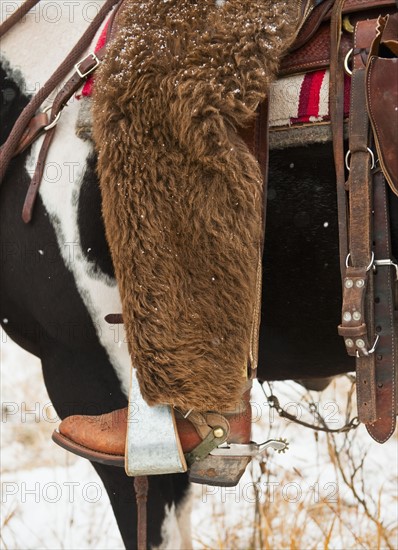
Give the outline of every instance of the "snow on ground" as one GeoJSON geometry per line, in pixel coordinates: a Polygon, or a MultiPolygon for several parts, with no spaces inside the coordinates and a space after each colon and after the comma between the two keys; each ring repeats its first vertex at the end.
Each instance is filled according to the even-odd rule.
{"type": "MultiPolygon", "coordinates": [[[[195,485],[192,520],[194,548],[219,548],[244,549],[249,547],[278,549],[287,548],[382,548],[387,547],[377,534],[377,526],[366,515],[341,477],[325,436],[280,419],[268,406],[262,390],[257,384],[252,395],[255,441],[283,437],[289,439],[290,447],[286,454],[268,453],[266,465],[254,460],[237,488],[221,488],[195,485]]],[[[51,434],[58,421],[45,390],[39,361],[16,347],[2,332],[1,376],[2,390],[2,416],[1,547],[9,549],[55,549],[124,548],[103,486],[89,463],[62,450],[51,441],[51,434]]],[[[352,472],[352,461],[360,461],[366,455],[363,466],[356,474],[355,485],[360,496],[364,493],[368,509],[390,533],[390,548],[398,547],[393,529],[396,524],[397,435],[383,446],[371,441],[362,425],[356,432],[348,448],[350,455],[343,449],[340,454],[343,468],[349,477],[352,472]]],[[[310,421],[315,420],[306,412],[305,399],[320,401],[318,408],[331,428],[344,424],[344,411],[346,379],[340,379],[324,392],[306,394],[293,382],[274,384],[273,389],[288,410],[310,421]]],[[[338,446],[343,445],[344,435],[335,438],[338,446]]]]}

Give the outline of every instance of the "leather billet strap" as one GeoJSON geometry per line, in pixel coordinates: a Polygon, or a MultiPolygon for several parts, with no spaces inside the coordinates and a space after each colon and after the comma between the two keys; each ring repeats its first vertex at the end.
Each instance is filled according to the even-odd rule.
{"type": "Polygon", "coordinates": [[[368,148],[369,138],[369,122],[366,109],[365,75],[364,52],[369,51],[371,41],[375,34],[375,20],[358,23],[355,30],[353,68],[351,87],[350,121],[349,132],[349,146],[350,150],[348,187],[349,191],[349,255],[347,255],[347,267],[343,281],[343,296],[342,321],[338,329],[345,342],[347,353],[357,358],[357,391],[358,415],[361,422],[370,423],[376,420],[375,374],[374,353],[372,342],[374,338],[373,291],[372,211],[373,207],[371,164],[371,156],[368,148]]]}
{"type": "Polygon", "coordinates": [[[369,433],[379,443],[386,442],[395,430],[397,409],[397,384],[398,354],[397,345],[398,321],[395,317],[394,296],[394,289],[398,284],[398,269],[397,265],[392,257],[387,187],[385,177],[380,169],[374,174],[374,253],[376,270],[374,276],[374,303],[375,331],[378,338],[376,349],[374,354],[375,372],[376,421],[366,426],[369,433]]]}
{"type": "Polygon", "coordinates": [[[374,262],[376,269],[374,277],[374,302],[375,330],[378,340],[375,354],[375,377],[376,421],[367,425],[368,432],[377,441],[382,443],[388,440],[395,430],[397,409],[397,379],[398,361],[397,342],[398,330],[396,312],[398,305],[395,301],[398,283],[398,272],[397,261],[392,257],[387,187],[386,180],[392,191],[396,192],[398,138],[397,134],[398,108],[398,13],[377,20],[376,36],[372,43],[366,70],[366,85],[368,114],[372,123],[373,135],[381,168],[374,175],[374,262]]]}

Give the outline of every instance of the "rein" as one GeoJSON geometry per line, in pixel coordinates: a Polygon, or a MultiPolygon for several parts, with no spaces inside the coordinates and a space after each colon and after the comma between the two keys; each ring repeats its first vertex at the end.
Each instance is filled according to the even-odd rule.
{"type": "MultiPolygon", "coordinates": [[[[119,0],[106,0],[103,6],[78,42],[59,66],[43,86],[23,110],[12,130],[8,138],[0,150],[0,183],[1,183],[15,150],[16,150],[26,128],[38,109],[53,91],[58,86],[71,70],[79,61],[84,54],[85,50],[89,47],[98,29],[111,9],[119,0]]],[[[11,23],[4,22],[0,28],[0,36],[3,35],[24,16],[26,12],[41,0],[28,0],[13,15],[11,23]]],[[[53,134],[53,128],[51,128],[48,135],[53,134]]]]}
{"type": "Polygon", "coordinates": [[[40,0],[26,0],[19,8],[0,25],[0,38],[3,36],[28,13],[34,6],[40,2],[40,0]]]}

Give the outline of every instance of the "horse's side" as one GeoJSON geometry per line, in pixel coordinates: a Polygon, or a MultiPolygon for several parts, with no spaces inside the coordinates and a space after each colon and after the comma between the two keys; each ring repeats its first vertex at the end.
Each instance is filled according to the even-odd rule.
{"type": "MultiPolygon", "coordinates": [[[[21,207],[41,140],[12,162],[2,186],[0,204],[2,224],[1,231],[1,316],[3,328],[15,342],[41,359],[46,387],[59,416],[63,418],[72,414],[97,414],[126,406],[130,372],[130,361],[123,335],[105,323],[104,314],[120,310],[120,302],[103,233],[99,202],[93,202],[90,189],[95,185],[95,163],[91,144],[80,141],[74,131],[79,102],[71,101],[60,124],[58,136],[51,151],[32,223],[26,226],[21,219],[21,207]]],[[[91,16],[89,3],[81,2],[70,17],[70,7],[63,5],[62,18],[57,24],[50,24],[51,8],[45,11],[45,3],[2,40],[1,88],[3,97],[1,112],[1,142],[5,140],[15,120],[32,95],[57,66],[88,24],[91,16]]],[[[190,546],[177,529],[176,517],[184,524],[183,502],[189,486],[185,476],[157,476],[151,479],[148,506],[148,521],[151,526],[147,541],[152,545],[190,546]],[[167,541],[169,530],[173,538],[167,541]],[[166,529],[170,521],[173,529],[166,529]]],[[[105,485],[125,544],[131,549],[136,543],[136,508],[133,479],[126,476],[123,469],[95,464],[95,468],[105,485]]]]}
{"type": "MultiPolygon", "coordinates": [[[[104,315],[120,311],[121,307],[101,218],[100,198],[96,174],[96,159],[91,142],[78,138],[75,129],[80,103],[73,99],[62,116],[54,143],[51,149],[32,223],[25,225],[20,218],[28,183],[37,157],[41,140],[13,161],[1,189],[0,205],[2,245],[1,280],[2,295],[0,316],[5,330],[18,344],[41,358],[46,386],[60,418],[74,414],[98,414],[126,406],[130,370],[130,362],[123,334],[105,323],[104,315]]],[[[259,378],[263,380],[322,377],[352,370],[356,367],[346,353],[336,328],[339,322],[341,301],[334,170],[331,145],[313,145],[271,152],[267,222],[264,263],[263,316],[260,339],[259,378]]],[[[33,90],[50,74],[88,22],[82,1],[74,11],[72,35],[68,9],[60,22],[51,26],[43,15],[32,14],[24,24],[23,41],[18,27],[2,42],[2,143],[33,90]],[[59,37],[66,41],[52,51],[54,58],[50,60],[34,47],[47,49],[49,43],[59,45],[59,37]],[[46,40],[33,40],[38,36],[44,37],[46,31],[46,40]]],[[[161,533],[164,520],[183,509],[188,487],[185,475],[151,477],[148,513],[150,545],[168,544],[161,533]]],[[[108,492],[126,547],[134,547],[136,539],[136,510],[132,479],[127,477],[122,469],[94,465],[108,492]]],[[[393,224],[394,255],[398,257],[398,198],[391,195],[390,211],[393,224]]],[[[170,545],[187,547],[189,543],[178,536],[170,545]]]]}

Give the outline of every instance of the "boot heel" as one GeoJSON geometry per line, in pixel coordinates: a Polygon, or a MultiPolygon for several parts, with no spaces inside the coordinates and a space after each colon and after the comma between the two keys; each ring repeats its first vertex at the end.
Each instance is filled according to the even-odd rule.
{"type": "Polygon", "coordinates": [[[188,473],[190,481],[194,483],[205,484],[216,486],[229,487],[236,486],[244,473],[246,468],[252,457],[224,457],[208,455],[206,458],[192,464],[188,473]]]}

